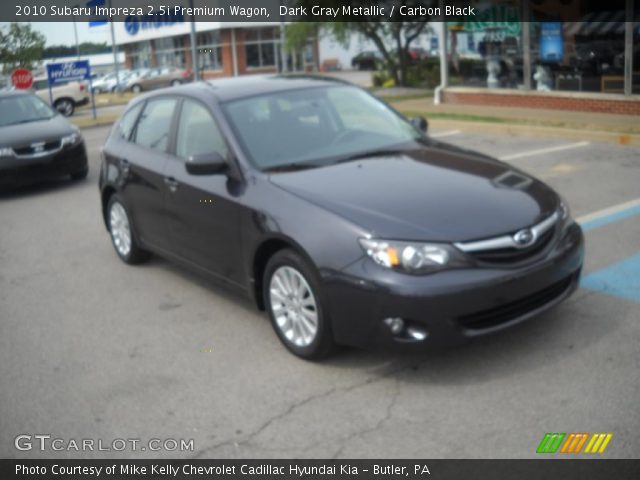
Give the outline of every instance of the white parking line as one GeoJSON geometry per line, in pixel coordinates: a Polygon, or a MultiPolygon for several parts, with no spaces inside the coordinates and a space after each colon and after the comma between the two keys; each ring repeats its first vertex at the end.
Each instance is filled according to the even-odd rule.
{"type": "Polygon", "coordinates": [[[499,157],[500,160],[512,160],[532,156],[561,151],[583,147],[591,144],[587,141],[583,141],[581,142],[553,147],[551,147],[512,154],[499,157]]]}
{"type": "Polygon", "coordinates": [[[451,136],[456,135],[461,133],[461,131],[459,130],[450,130],[452,131],[447,131],[433,134],[429,135],[434,138],[439,138],[451,136]]]}
{"type": "Polygon", "coordinates": [[[638,198],[633,200],[616,205],[594,212],[584,215],[580,217],[576,218],[576,221],[581,224],[594,220],[602,218],[610,215],[614,215],[625,210],[640,206],[640,198],[638,198]]]}

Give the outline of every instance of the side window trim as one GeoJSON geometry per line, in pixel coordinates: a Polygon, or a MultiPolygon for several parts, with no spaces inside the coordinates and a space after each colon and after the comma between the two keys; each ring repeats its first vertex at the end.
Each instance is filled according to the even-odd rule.
{"type": "MultiPolygon", "coordinates": [[[[140,106],[140,108],[137,114],[130,132],[129,133],[128,138],[124,138],[125,142],[132,143],[132,139],[137,131],[137,126],[140,119],[142,113],[146,107],[147,101],[145,100],[133,106],[132,109],[134,109],[140,106]]],[[[130,108],[122,117],[121,120],[131,110],[130,108]]],[[[119,124],[118,127],[119,129],[119,124]]]]}

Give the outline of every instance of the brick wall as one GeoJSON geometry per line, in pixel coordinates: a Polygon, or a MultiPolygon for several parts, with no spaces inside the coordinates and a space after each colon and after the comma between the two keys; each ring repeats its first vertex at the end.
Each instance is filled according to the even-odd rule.
{"type": "Polygon", "coordinates": [[[454,104],[485,105],[509,107],[552,109],[604,113],[635,115],[640,115],[640,97],[636,96],[629,98],[621,96],[615,98],[611,95],[607,95],[602,98],[595,98],[598,94],[587,94],[582,96],[571,93],[564,96],[555,92],[551,93],[532,92],[528,93],[516,92],[510,94],[504,91],[497,93],[486,91],[461,91],[454,89],[446,89],[443,93],[443,103],[454,104]]]}

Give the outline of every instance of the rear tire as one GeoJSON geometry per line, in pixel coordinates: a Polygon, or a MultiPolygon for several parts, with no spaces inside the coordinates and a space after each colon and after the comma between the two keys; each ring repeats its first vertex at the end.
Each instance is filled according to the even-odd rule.
{"type": "Polygon", "coordinates": [[[132,86],[131,89],[132,92],[137,94],[142,92],[142,86],[138,84],[136,84],[132,86]]]}
{"type": "Polygon", "coordinates": [[[171,82],[171,86],[178,86],[182,84],[182,81],[176,79],[171,82]]]}
{"type": "Polygon", "coordinates": [[[136,264],[144,262],[150,257],[150,253],[140,247],[136,239],[134,227],[127,209],[119,195],[115,194],[109,198],[106,213],[107,222],[113,246],[121,260],[128,264],[136,264]]]}
{"type": "Polygon", "coordinates": [[[280,340],[289,351],[298,357],[309,360],[316,360],[328,357],[334,351],[335,347],[330,321],[323,304],[319,280],[312,265],[298,253],[290,249],[277,251],[269,260],[264,271],[263,286],[264,303],[274,329],[280,340]]]}
{"type": "Polygon", "coordinates": [[[55,100],[54,104],[54,108],[61,114],[66,117],[72,116],[75,110],[75,105],[72,99],[65,98],[55,100]]]}

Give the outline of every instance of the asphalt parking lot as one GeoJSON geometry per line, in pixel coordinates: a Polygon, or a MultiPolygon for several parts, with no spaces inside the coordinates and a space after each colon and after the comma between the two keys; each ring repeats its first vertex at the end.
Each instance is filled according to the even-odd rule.
{"type": "Polygon", "coordinates": [[[456,130],[432,132],[443,140],[501,157],[550,183],[568,200],[574,214],[585,226],[587,247],[583,286],[570,299],[553,310],[514,329],[453,350],[415,354],[346,350],[323,364],[298,361],[281,346],[266,319],[247,302],[157,257],[141,267],[128,267],[117,259],[101,220],[97,185],[99,150],[108,128],[85,130],[91,165],[90,177],[81,183],[57,182],[0,196],[0,452],[2,458],[159,457],[242,458],[327,457],[360,458],[532,458],[545,432],[612,432],[613,438],[603,457],[610,458],[637,457],[640,447],[640,195],[640,148],[564,140],[464,133],[456,130]],[[20,434],[47,434],[65,439],[165,438],[194,439],[193,452],[132,452],[16,451],[13,440],[20,434]]]}

